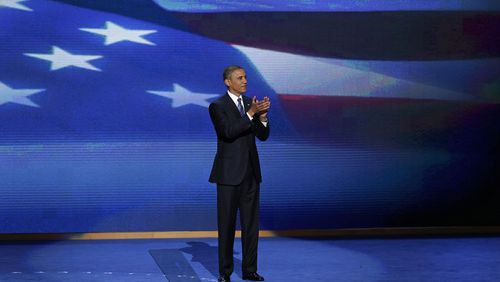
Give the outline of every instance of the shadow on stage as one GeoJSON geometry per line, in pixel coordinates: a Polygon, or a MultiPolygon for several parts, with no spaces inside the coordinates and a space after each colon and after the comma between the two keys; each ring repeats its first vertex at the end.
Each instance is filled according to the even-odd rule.
{"type": "MultiPolygon", "coordinates": [[[[217,246],[211,246],[207,243],[203,242],[191,241],[186,243],[190,246],[178,249],[167,249],[149,250],[149,252],[169,282],[196,281],[202,281],[199,277],[200,272],[207,271],[215,278],[219,276],[218,265],[218,250],[217,246]]],[[[242,263],[241,259],[234,257],[234,269],[237,275],[241,276],[241,269],[242,263]]],[[[236,251],[234,254],[239,255],[236,251]]]]}

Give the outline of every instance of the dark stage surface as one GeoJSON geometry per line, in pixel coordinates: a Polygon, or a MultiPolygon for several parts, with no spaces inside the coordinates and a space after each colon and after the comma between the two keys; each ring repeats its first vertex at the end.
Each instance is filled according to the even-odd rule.
{"type": "MultiPolygon", "coordinates": [[[[269,281],[451,281],[496,281],[500,275],[498,264],[500,260],[500,237],[368,239],[335,239],[281,238],[262,238],[260,245],[259,272],[269,281]]],[[[0,281],[118,281],[122,282],[135,281],[216,281],[217,269],[217,254],[216,239],[158,239],[154,240],[100,240],[78,241],[11,242],[2,242],[0,249],[0,281]]],[[[232,281],[241,281],[241,253],[235,253],[235,272],[232,276],[232,281]]],[[[240,240],[236,241],[236,250],[240,245],[240,240]]]]}

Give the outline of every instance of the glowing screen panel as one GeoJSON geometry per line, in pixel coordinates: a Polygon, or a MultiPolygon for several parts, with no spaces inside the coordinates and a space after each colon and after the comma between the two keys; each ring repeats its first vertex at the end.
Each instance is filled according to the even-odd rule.
{"type": "Polygon", "coordinates": [[[261,188],[261,229],[283,229],[498,224],[499,194],[494,187],[499,180],[500,106],[499,9],[498,1],[88,1],[0,0],[0,233],[203,230],[216,230],[215,186],[207,182],[216,148],[216,138],[208,113],[208,104],[225,93],[221,72],[228,64],[244,66],[249,80],[248,96],[271,97],[272,107],[270,115],[271,139],[258,144],[264,178],[261,188]]]}

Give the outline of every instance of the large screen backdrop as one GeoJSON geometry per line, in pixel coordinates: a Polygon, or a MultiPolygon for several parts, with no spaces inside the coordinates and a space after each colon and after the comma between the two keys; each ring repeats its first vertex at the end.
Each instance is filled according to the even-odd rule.
{"type": "Polygon", "coordinates": [[[221,73],[225,66],[235,64],[245,67],[249,82],[248,96],[269,96],[273,104],[270,115],[271,139],[259,145],[264,179],[261,188],[261,228],[269,230],[368,227],[468,225],[500,225],[499,167],[500,155],[500,44],[498,1],[219,1],[215,0],[181,1],[88,1],[0,0],[0,233],[216,230],[215,186],[207,182],[216,147],[215,135],[208,113],[208,104],[225,92],[221,73]]]}

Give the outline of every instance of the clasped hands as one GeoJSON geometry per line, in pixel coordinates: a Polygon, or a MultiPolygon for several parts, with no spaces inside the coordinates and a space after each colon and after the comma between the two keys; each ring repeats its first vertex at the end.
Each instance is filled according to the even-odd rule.
{"type": "Polygon", "coordinates": [[[267,121],[267,114],[269,110],[270,106],[270,100],[267,96],[262,100],[259,101],[255,96],[252,99],[252,103],[250,108],[248,112],[252,117],[256,114],[259,114],[259,117],[261,121],[267,121]]]}

